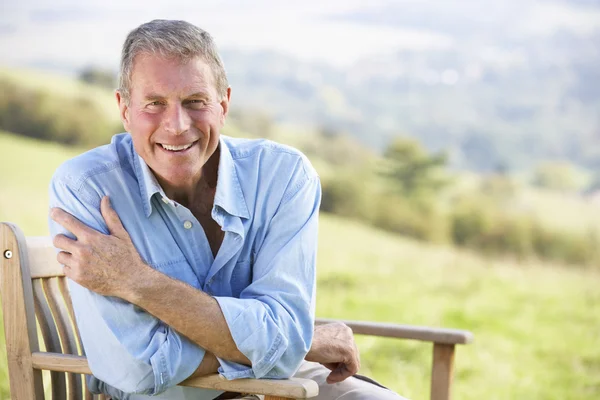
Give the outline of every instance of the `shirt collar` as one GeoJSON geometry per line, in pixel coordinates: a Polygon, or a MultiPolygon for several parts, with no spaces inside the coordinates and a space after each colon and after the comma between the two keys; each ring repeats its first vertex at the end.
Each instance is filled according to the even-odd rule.
{"type": "Polygon", "coordinates": [[[220,140],[220,158],[219,163],[217,185],[214,203],[230,214],[239,217],[248,219],[250,216],[240,183],[238,177],[235,164],[228,146],[228,142],[222,134],[220,140]]]}
{"type": "MultiPolygon", "coordinates": [[[[214,205],[219,207],[231,215],[243,218],[249,218],[249,214],[246,202],[242,191],[233,159],[226,140],[221,136],[219,145],[220,151],[220,157],[218,171],[217,187],[214,201],[214,205]]],[[[141,156],[139,156],[133,149],[134,157],[134,171],[139,185],[144,211],[148,218],[152,212],[152,197],[157,193],[164,199],[168,198],[153,173],[141,156]]]]}

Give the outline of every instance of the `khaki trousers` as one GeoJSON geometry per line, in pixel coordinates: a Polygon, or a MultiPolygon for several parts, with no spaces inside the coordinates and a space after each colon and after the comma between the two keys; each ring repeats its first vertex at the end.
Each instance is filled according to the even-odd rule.
{"type": "MultiPolygon", "coordinates": [[[[375,399],[384,400],[407,400],[397,394],[387,389],[357,378],[351,377],[339,383],[333,384],[326,383],[326,378],[330,372],[328,369],[317,363],[309,362],[305,361],[294,376],[298,378],[313,379],[319,386],[319,395],[312,400],[371,400],[375,399]]],[[[128,400],[156,400],[160,399],[171,400],[212,400],[218,397],[223,392],[206,390],[201,390],[185,387],[177,386],[171,388],[159,395],[154,397],[138,395],[132,395],[128,400]]],[[[257,400],[258,399],[263,400],[264,396],[248,395],[240,395],[237,399],[257,400]]]]}
{"type": "MultiPolygon", "coordinates": [[[[385,400],[405,400],[404,398],[393,392],[387,389],[357,378],[353,377],[347,379],[342,382],[334,384],[327,384],[326,379],[330,372],[328,369],[317,363],[309,362],[304,362],[294,377],[315,380],[319,386],[319,395],[310,399],[315,400],[372,400],[376,399],[385,400]]],[[[237,398],[251,400],[264,399],[264,396],[251,395],[247,395],[237,398]]]]}

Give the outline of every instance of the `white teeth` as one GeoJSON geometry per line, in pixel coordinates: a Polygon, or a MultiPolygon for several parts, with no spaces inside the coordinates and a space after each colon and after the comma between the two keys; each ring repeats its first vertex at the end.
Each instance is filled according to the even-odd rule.
{"type": "Polygon", "coordinates": [[[179,151],[184,150],[192,146],[193,143],[189,143],[189,144],[178,146],[174,146],[165,144],[161,144],[161,146],[167,150],[174,151],[179,151]]]}

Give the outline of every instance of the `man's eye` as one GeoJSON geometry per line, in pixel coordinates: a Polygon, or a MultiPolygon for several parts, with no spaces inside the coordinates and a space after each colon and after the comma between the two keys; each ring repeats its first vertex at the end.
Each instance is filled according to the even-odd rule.
{"type": "Polygon", "coordinates": [[[148,104],[150,106],[158,106],[162,105],[162,102],[158,101],[155,101],[148,104]]]}
{"type": "Polygon", "coordinates": [[[206,105],[206,101],[204,100],[196,99],[192,99],[194,100],[189,100],[187,103],[195,107],[203,106],[206,105]]]}

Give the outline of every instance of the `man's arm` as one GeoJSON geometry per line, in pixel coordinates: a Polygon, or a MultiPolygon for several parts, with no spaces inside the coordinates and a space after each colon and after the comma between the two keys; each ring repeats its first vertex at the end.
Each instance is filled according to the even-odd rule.
{"type": "MultiPolygon", "coordinates": [[[[116,297],[106,297],[89,290],[68,278],[69,287],[78,327],[91,370],[100,381],[94,381],[91,390],[117,394],[121,391],[127,393],[157,394],[185,379],[197,369],[204,356],[204,350],[176,331],[139,307],[116,297]]],[[[70,184],[69,175],[60,174],[51,181],[49,197],[51,207],[59,207],[76,216],[84,224],[99,232],[108,233],[100,211],[100,197],[83,185],[70,184]]],[[[69,230],[50,219],[49,224],[51,235],[56,238],[62,235],[74,237],[69,230]]]]}
{"type": "Polygon", "coordinates": [[[186,284],[160,273],[143,263],[114,210],[110,207],[108,198],[103,199],[101,205],[102,216],[109,229],[109,235],[96,232],[60,210],[54,209],[51,217],[77,236],[77,241],[61,236],[55,237],[55,246],[64,250],[58,256],[58,261],[65,265],[65,274],[71,279],[99,294],[118,297],[137,305],[219,358],[227,377],[286,377],[292,375],[309,349],[313,333],[316,242],[317,220],[320,191],[319,179],[315,176],[296,185],[286,198],[273,218],[254,265],[252,284],[242,292],[240,299],[228,297],[212,297],[186,284]],[[251,369],[233,365],[231,361],[238,364],[252,365],[251,369]]]}
{"type": "MultiPolygon", "coordinates": [[[[360,367],[360,361],[359,352],[354,339],[353,333],[350,327],[341,322],[335,322],[316,326],[315,325],[313,341],[305,360],[320,363],[332,371],[327,378],[327,383],[338,383],[357,373],[360,367]]],[[[208,351],[205,355],[201,364],[192,376],[204,376],[218,372],[219,363],[216,357],[208,351]]]]}

